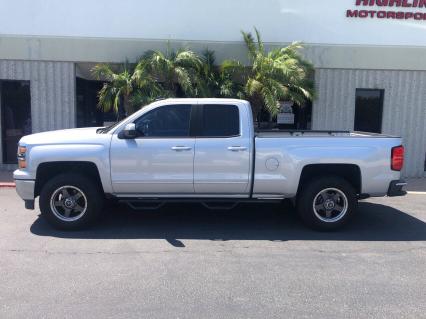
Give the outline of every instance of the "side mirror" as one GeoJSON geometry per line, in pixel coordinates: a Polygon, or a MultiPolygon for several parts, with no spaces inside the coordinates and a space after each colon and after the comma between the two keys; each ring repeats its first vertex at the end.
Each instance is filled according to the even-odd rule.
{"type": "Polygon", "coordinates": [[[137,133],[135,124],[133,123],[127,123],[125,127],[118,135],[119,138],[124,139],[132,139],[137,137],[137,133]]]}

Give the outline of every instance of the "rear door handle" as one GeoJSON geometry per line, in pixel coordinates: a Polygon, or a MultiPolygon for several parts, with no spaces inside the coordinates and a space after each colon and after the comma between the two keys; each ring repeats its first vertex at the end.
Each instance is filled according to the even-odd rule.
{"type": "Polygon", "coordinates": [[[177,151],[188,151],[192,149],[191,147],[187,146],[175,146],[171,147],[172,150],[177,151]]]}
{"type": "Polygon", "coordinates": [[[229,149],[227,150],[236,152],[240,151],[244,151],[247,150],[247,147],[241,146],[231,146],[227,148],[229,149]]]}

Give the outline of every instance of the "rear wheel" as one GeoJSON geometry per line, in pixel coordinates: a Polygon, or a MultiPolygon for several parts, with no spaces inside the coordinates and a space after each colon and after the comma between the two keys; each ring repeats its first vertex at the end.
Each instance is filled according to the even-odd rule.
{"type": "Polygon", "coordinates": [[[54,177],[45,184],[41,191],[40,195],[39,204],[42,215],[52,226],[59,229],[74,230],[82,229],[90,225],[96,220],[99,215],[103,205],[103,195],[98,184],[90,179],[78,174],[62,174],[54,177]]]}
{"type": "Polygon", "coordinates": [[[335,176],[324,176],[308,182],[303,185],[297,200],[298,212],[305,224],[312,228],[319,230],[334,230],[341,227],[349,220],[356,210],[357,204],[357,200],[356,193],[352,185],[342,178],[335,176]]]}

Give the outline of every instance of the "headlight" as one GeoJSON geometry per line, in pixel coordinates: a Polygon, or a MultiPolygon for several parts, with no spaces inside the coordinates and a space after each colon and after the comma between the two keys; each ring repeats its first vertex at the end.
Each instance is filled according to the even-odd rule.
{"type": "Polygon", "coordinates": [[[21,170],[21,168],[26,168],[26,154],[27,148],[24,146],[18,146],[17,159],[18,157],[18,166],[21,170]]]}

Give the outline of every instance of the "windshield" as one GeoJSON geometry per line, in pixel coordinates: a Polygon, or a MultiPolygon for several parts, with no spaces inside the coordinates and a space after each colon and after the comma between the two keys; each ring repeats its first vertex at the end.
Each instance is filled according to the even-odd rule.
{"type": "MultiPolygon", "coordinates": [[[[122,124],[123,122],[129,118],[129,116],[126,116],[125,118],[109,126],[104,127],[97,129],[97,131],[96,132],[101,134],[110,132],[118,126],[122,124]]],[[[143,108],[149,104],[145,105],[143,105],[139,110],[143,108]]]]}
{"type": "Polygon", "coordinates": [[[105,133],[109,132],[118,126],[122,123],[127,119],[127,117],[122,120],[115,123],[109,126],[100,128],[95,132],[99,133],[105,133]]]}

